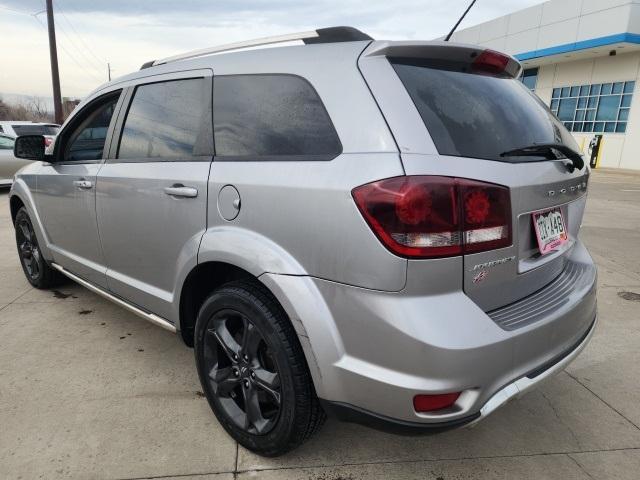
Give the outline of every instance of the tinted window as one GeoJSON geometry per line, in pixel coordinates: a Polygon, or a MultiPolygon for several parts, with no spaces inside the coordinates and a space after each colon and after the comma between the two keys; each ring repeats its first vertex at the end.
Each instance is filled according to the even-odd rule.
{"type": "Polygon", "coordinates": [[[234,75],[217,77],[214,81],[214,124],[216,155],[223,156],[318,156],[333,158],[341,152],[341,145],[330,119],[317,93],[307,81],[299,77],[288,75],[234,75]]]}
{"type": "Polygon", "coordinates": [[[427,60],[405,59],[391,59],[393,66],[416,106],[440,154],[506,161],[542,161],[544,156],[520,157],[502,157],[501,153],[539,143],[562,143],[577,151],[578,147],[570,134],[535,94],[519,81],[511,78],[466,72],[455,66],[434,65],[427,60]]]}
{"type": "Polygon", "coordinates": [[[534,91],[536,87],[538,74],[538,68],[525,69],[520,79],[530,90],[534,91]]]}
{"type": "Polygon", "coordinates": [[[14,139],[8,137],[0,136],[0,150],[13,150],[15,141],[14,140],[14,139]]]}
{"type": "Polygon", "coordinates": [[[59,127],[54,125],[37,125],[20,124],[16,125],[11,125],[17,136],[24,135],[55,135],[58,133],[59,127]]]}
{"type": "Polygon", "coordinates": [[[210,110],[205,106],[210,97],[205,97],[205,79],[187,79],[137,86],[125,122],[120,142],[118,158],[128,159],[149,158],[180,159],[189,158],[194,155],[194,148],[205,119],[202,115],[210,110]]]}
{"type": "Polygon", "coordinates": [[[83,161],[98,160],[102,158],[107,132],[119,95],[111,97],[103,103],[94,107],[89,107],[88,114],[81,123],[72,133],[67,141],[64,156],[64,161],[83,161]]]}

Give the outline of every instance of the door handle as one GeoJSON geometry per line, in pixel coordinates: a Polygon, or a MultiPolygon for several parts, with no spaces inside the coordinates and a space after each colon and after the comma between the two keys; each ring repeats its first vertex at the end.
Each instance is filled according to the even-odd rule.
{"type": "Polygon", "coordinates": [[[193,198],[197,197],[198,193],[198,189],[191,187],[187,187],[181,184],[177,184],[170,187],[164,188],[165,194],[176,197],[184,197],[193,198]]]}
{"type": "Polygon", "coordinates": [[[77,181],[73,181],[74,186],[75,186],[80,189],[90,189],[93,187],[93,183],[91,181],[85,180],[75,180],[77,181]]]}

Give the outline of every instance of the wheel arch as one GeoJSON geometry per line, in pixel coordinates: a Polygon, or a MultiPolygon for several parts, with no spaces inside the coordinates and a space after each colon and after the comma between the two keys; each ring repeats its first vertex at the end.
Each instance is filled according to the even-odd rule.
{"type": "Polygon", "coordinates": [[[230,263],[219,261],[211,261],[197,264],[187,275],[181,289],[179,307],[179,329],[182,340],[189,346],[193,347],[193,337],[195,324],[198,312],[202,304],[208,295],[223,284],[236,280],[247,279],[257,279],[250,272],[230,263]]]}
{"type": "Polygon", "coordinates": [[[298,314],[287,297],[287,293],[273,280],[273,275],[267,274],[256,276],[250,272],[236,265],[222,261],[210,261],[199,264],[190,271],[181,289],[179,305],[179,333],[186,346],[193,347],[194,340],[194,330],[198,312],[203,303],[209,294],[221,286],[232,281],[243,280],[253,281],[262,285],[280,306],[286,314],[296,333],[300,342],[317,392],[322,390],[321,377],[317,358],[310,343],[307,332],[298,314]]]}
{"type": "Polygon", "coordinates": [[[50,243],[42,221],[38,213],[33,193],[31,189],[32,185],[26,182],[19,174],[15,180],[11,188],[9,195],[10,209],[12,221],[15,224],[15,216],[21,207],[26,208],[32,223],[39,245],[42,254],[47,261],[51,261],[53,257],[50,247],[50,243]]]}
{"type": "Polygon", "coordinates": [[[18,195],[15,194],[10,197],[10,210],[12,222],[12,224],[15,224],[16,216],[20,208],[25,206],[25,204],[22,200],[18,195]]]}

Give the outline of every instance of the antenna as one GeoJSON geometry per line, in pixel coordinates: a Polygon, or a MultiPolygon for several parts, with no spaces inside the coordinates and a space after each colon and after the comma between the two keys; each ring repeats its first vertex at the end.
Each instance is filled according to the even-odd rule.
{"type": "Polygon", "coordinates": [[[460,18],[446,37],[444,41],[449,41],[451,37],[458,27],[462,21],[466,16],[472,7],[473,7],[477,0],[472,0],[472,1],[466,10],[460,18]]]}

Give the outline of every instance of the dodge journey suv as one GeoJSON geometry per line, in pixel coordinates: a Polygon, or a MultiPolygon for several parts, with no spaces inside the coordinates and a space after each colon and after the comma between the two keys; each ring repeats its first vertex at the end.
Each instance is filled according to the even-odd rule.
{"type": "Polygon", "coordinates": [[[596,269],[579,236],[590,174],[570,134],[544,104],[518,80],[522,66],[511,56],[475,46],[439,42],[375,41],[356,29],[338,27],[202,50],[146,63],[141,70],[105,84],[88,96],[61,128],[51,154],[45,154],[43,137],[25,135],[16,140],[15,155],[37,161],[18,172],[9,196],[19,255],[27,278],[36,288],[51,288],[63,275],[181,337],[194,350],[196,366],[205,396],[222,426],[242,445],[263,455],[279,455],[297,446],[321,427],[326,414],[380,428],[417,433],[471,425],[566,366],[588,343],[596,321],[596,269]],[[293,40],[304,44],[248,49],[293,40]]]}

